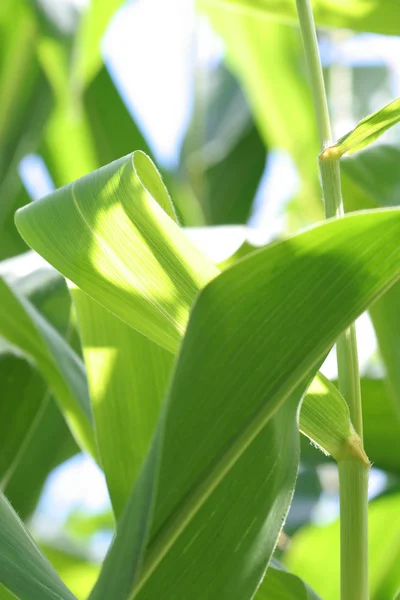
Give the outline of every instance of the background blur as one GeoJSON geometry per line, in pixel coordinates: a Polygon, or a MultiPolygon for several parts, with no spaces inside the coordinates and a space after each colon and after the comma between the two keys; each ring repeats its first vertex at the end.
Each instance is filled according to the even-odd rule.
{"type": "MultiPolygon", "coordinates": [[[[18,0],[2,0],[0,7],[0,247],[1,273],[18,284],[62,333],[79,349],[79,341],[69,321],[69,308],[63,283],[30,253],[13,225],[15,209],[137,148],[146,151],[159,166],[182,223],[198,244],[218,262],[324,218],[317,172],[318,141],[298,30],[293,26],[209,5],[198,11],[191,0],[18,0]],[[50,301],[39,291],[45,283],[53,290],[50,301]]],[[[72,590],[82,599],[90,589],[113,533],[113,521],[103,475],[90,459],[79,453],[54,406],[40,424],[44,449],[28,443],[18,468],[3,484],[5,492],[72,590]]],[[[400,94],[400,37],[324,29],[319,34],[335,138],[347,132],[360,119],[400,94]]],[[[322,529],[317,526],[335,521],[338,511],[336,467],[303,440],[303,460],[294,502],[278,552],[292,548],[291,566],[324,595],[314,565],[303,566],[295,545],[311,544],[324,530],[329,549],[337,525],[322,529]],[[292,537],[300,526],[309,524],[307,537],[292,537]]],[[[344,202],[349,210],[374,205],[374,180],[369,170],[367,159],[349,160],[343,171],[344,202]]],[[[385,374],[371,321],[364,315],[358,325],[362,373],[380,381],[385,374]]],[[[376,465],[371,480],[370,497],[387,495],[398,486],[399,458],[376,465]]],[[[22,387],[44,394],[42,384],[26,362],[19,375],[22,387]]],[[[396,149],[400,137],[396,128],[384,135],[383,145],[396,149]]],[[[400,425],[390,437],[394,456],[400,456],[400,425]]],[[[389,172],[385,191],[387,203],[393,203],[394,175],[389,172]]],[[[335,379],[335,359],[332,353],[322,370],[335,379]]],[[[393,513],[386,512],[379,522],[382,529],[390,528],[393,513]]],[[[6,362],[9,350],[0,341],[0,353],[6,362]]],[[[400,543],[390,547],[400,561],[400,543]]]]}

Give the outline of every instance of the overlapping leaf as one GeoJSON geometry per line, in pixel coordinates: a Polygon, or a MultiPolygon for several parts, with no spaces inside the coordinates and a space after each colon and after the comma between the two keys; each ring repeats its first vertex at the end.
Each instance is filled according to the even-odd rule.
{"type": "MultiPolygon", "coordinates": [[[[131,597],[145,598],[164,593],[220,595],[222,582],[228,582],[230,598],[252,595],[261,577],[292,496],[297,460],[296,414],[298,404],[310,377],[339,332],[399,275],[400,255],[396,240],[400,230],[400,217],[396,211],[382,211],[329,223],[251,255],[215,279],[199,294],[185,338],[158,433],[119,525],[117,536],[91,598],[128,598],[134,585],[131,597]],[[237,552],[227,558],[220,548],[237,547],[237,552]],[[143,556],[154,501],[154,511],[148,544],[143,556]],[[248,560],[245,572],[241,569],[244,555],[248,560]],[[261,473],[270,473],[264,481],[261,473]],[[193,556],[198,567],[192,568],[193,556]]],[[[121,185],[126,167],[131,178],[133,167],[125,160],[95,174],[83,198],[87,178],[60,193],[24,210],[17,220],[27,240],[84,287],[90,274],[90,292],[100,303],[110,304],[110,287],[114,298],[113,311],[138,329],[151,316],[142,309],[149,297],[137,297],[131,252],[129,270],[121,269],[123,256],[114,265],[112,288],[103,274],[112,275],[104,245],[109,249],[117,232],[142,233],[137,227],[139,208],[157,216],[150,225],[160,233],[160,223],[166,223],[164,235],[172,247],[172,233],[179,235],[155,202],[144,202],[137,183],[132,189],[129,206],[126,196],[130,188],[121,185]],[[88,258],[70,248],[62,257],[53,241],[78,226],[82,229],[71,194],[75,189],[92,229],[96,252],[88,258]],[[94,219],[104,206],[112,206],[125,225],[123,230],[115,219],[94,219]],[[100,192],[113,187],[120,193],[121,210],[114,191],[113,201],[100,192]],[[140,311],[127,311],[128,300],[140,307],[140,311]],[[74,264],[78,257],[84,261],[81,270],[74,264]]],[[[164,280],[177,263],[166,262],[164,253],[155,255],[165,269],[164,280]]],[[[165,316],[157,316],[161,334],[165,316]]],[[[149,239],[156,245],[153,232],[146,230],[149,239]]],[[[93,241],[86,230],[89,252],[93,241]]],[[[159,340],[168,345],[169,339],[159,334],[159,340]]],[[[123,237],[127,249],[133,240],[123,237]]],[[[151,181],[143,179],[151,192],[151,181]]],[[[186,251],[187,274],[190,259],[186,251]]],[[[181,271],[181,282],[187,275],[181,271]]]]}

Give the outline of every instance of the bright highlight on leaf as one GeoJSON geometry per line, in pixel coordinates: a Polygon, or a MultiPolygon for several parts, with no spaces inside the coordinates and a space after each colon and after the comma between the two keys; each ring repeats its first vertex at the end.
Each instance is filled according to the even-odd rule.
{"type": "Polygon", "coordinates": [[[383,108],[372,114],[360,121],[354,129],[342,137],[333,145],[326,148],[321,154],[321,158],[339,158],[346,153],[351,154],[364,148],[372,143],[386,131],[400,121],[400,97],[383,108]]]}
{"type": "Polygon", "coordinates": [[[148,190],[148,169],[155,169],[143,153],[135,152],[59,190],[37,203],[27,206],[16,214],[17,227],[24,238],[66,277],[135,329],[170,351],[176,351],[182,334],[185,330],[192,301],[199,289],[219,272],[205,259],[175,223],[152,197],[148,190]],[[43,235],[42,224],[50,221],[63,227],[48,230],[48,239],[43,235]],[[197,268],[193,274],[193,264],[197,268]]]}
{"type": "Polygon", "coordinates": [[[368,459],[363,449],[361,440],[351,424],[349,409],[347,404],[337,388],[325,377],[320,372],[314,379],[302,403],[300,415],[300,430],[318,446],[338,461],[347,458],[356,458],[369,465],[368,459]]]}

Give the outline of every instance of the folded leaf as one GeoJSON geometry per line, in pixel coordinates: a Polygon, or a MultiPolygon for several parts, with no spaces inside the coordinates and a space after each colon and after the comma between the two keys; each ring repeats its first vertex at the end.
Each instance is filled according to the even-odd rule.
{"type": "Polygon", "coordinates": [[[91,420],[91,410],[84,367],[80,359],[60,335],[42,316],[31,303],[16,292],[0,278],[0,334],[9,342],[15,346],[34,362],[57,399],[67,422],[75,438],[79,444],[96,457],[96,451],[91,420]]]}
{"type": "Polygon", "coordinates": [[[55,192],[46,198],[27,207],[16,215],[17,226],[23,238],[65,276],[134,328],[170,351],[176,350],[188,319],[190,305],[195,294],[208,281],[217,274],[217,270],[204,261],[200,252],[190,243],[185,235],[152,197],[147,174],[149,160],[142,152],[135,152],[55,192]],[[197,267],[195,277],[192,270],[195,263],[197,267]]]}
{"type": "Polygon", "coordinates": [[[320,156],[325,157],[339,158],[346,153],[352,154],[364,148],[372,143],[386,131],[400,121],[400,99],[396,99],[383,108],[361,120],[354,129],[342,137],[333,145],[326,148],[320,156]]]}
{"type": "Polygon", "coordinates": [[[1,494],[0,499],[0,579],[2,584],[20,600],[76,600],[74,596],[62,582],[56,572],[38,548],[5,497],[1,494]]]}

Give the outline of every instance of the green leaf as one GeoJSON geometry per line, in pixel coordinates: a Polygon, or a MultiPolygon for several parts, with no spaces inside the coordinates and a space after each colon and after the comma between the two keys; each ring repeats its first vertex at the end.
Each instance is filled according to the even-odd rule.
{"type": "Polygon", "coordinates": [[[41,544],[41,549],[54,568],[57,572],[61,579],[68,587],[78,600],[85,600],[88,596],[97,578],[100,569],[99,565],[89,561],[84,558],[47,544],[41,544]]]}
{"type": "MultiPolygon", "coordinates": [[[[217,271],[187,239],[185,235],[152,197],[147,173],[155,168],[142,152],[135,152],[60,190],[16,214],[17,227],[26,241],[69,279],[133,327],[157,343],[172,351],[176,350],[187,322],[191,304],[197,292],[217,271]],[[193,264],[197,267],[193,275],[193,264]]],[[[170,202],[165,191],[164,208],[170,202]]]]}
{"type": "MultiPolygon", "coordinates": [[[[394,35],[398,35],[400,31],[399,21],[400,9],[396,3],[386,0],[382,3],[378,0],[372,0],[366,5],[364,0],[347,0],[339,3],[328,0],[312,0],[313,13],[317,25],[323,27],[334,27],[394,35]]],[[[298,22],[295,3],[290,0],[281,0],[277,2],[273,0],[197,0],[199,6],[222,6],[238,12],[253,13],[259,16],[273,17],[288,23],[298,22]]]]}
{"type": "Polygon", "coordinates": [[[36,545],[5,497],[1,494],[0,499],[0,578],[3,585],[21,600],[76,600],[74,595],[63,584],[55,571],[36,545]]]}
{"type": "Polygon", "coordinates": [[[363,407],[363,420],[365,449],[373,465],[379,468],[393,473],[400,474],[400,421],[398,413],[398,408],[393,399],[392,390],[388,381],[381,379],[361,378],[361,388],[363,407]]]}
{"type": "Polygon", "coordinates": [[[117,519],[121,515],[143,462],[147,455],[172,366],[173,356],[168,352],[128,326],[103,307],[77,288],[71,288],[77,313],[82,337],[99,452],[106,478],[114,513],[117,519]]]}
{"type": "Polygon", "coordinates": [[[18,456],[23,449],[32,430],[32,426],[35,420],[40,414],[44,406],[46,387],[38,373],[34,371],[26,361],[12,354],[0,353],[0,387],[2,391],[0,407],[0,481],[3,490],[18,462],[18,456]]]}
{"type": "MultiPolygon", "coordinates": [[[[117,535],[91,598],[127,598],[137,578],[134,597],[154,597],[172,588],[175,594],[208,590],[217,597],[220,585],[228,580],[230,597],[239,597],[255,591],[273,548],[292,495],[298,460],[296,412],[306,385],[338,334],[399,276],[400,251],[396,240],[400,232],[400,217],[397,211],[376,211],[331,222],[256,252],[220,275],[202,291],[194,307],[156,438],[119,524],[117,535]],[[258,491],[263,473],[271,473],[262,494],[258,491]],[[238,547],[228,561],[221,548],[238,547]],[[255,558],[243,574],[243,555],[255,558]],[[153,507],[154,511],[147,547],[143,556],[153,507]],[[219,523],[218,542],[209,544],[219,523]],[[189,566],[196,555],[196,576],[189,566]],[[220,576],[209,579],[210,568],[220,576]],[[259,539],[260,527],[269,534],[259,539]]],[[[110,260],[106,251],[118,236],[102,238],[109,230],[112,219],[95,219],[99,199],[94,196],[96,188],[102,201],[105,189],[110,191],[106,199],[131,234],[112,247],[122,258],[143,232],[131,228],[139,212],[134,202],[142,203],[143,185],[138,185],[128,204],[124,195],[117,196],[111,185],[121,181],[114,173],[119,162],[18,213],[25,234],[35,232],[29,241],[54,262],[60,260],[59,247],[81,223],[73,211],[71,221],[65,218],[71,207],[71,189],[78,193],[89,179],[101,176],[86,203],[85,218],[91,218],[92,230],[84,232],[90,249],[93,240],[102,260],[90,261],[74,249],[62,254],[64,273],[76,272],[74,262],[78,256],[89,269],[79,275],[83,286],[89,274],[94,297],[106,304],[104,262],[110,260]],[[54,218],[54,208],[65,216],[54,218]],[[56,231],[57,220],[64,225],[56,231]]],[[[120,260],[106,264],[107,272],[120,286],[115,286],[113,311],[126,320],[126,304],[137,302],[137,293],[131,279],[133,259],[127,266],[120,260]],[[120,284],[129,282],[129,294],[120,284]]],[[[172,248],[180,232],[148,195],[147,202],[164,226],[162,238],[152,242],[152,265],[172,267],[165,260],[165,253],[173,258],[172,248]],[[162,243],[164,254],[156,251],[162,243]]],[[[180,251],[187,261],[179,279],[183,283],[193,265],[182,237],[180,251]]],[[[149,318],[144,310],[129,318],[136,328],[149,318]]],[[[146,187],[158,195],[144,169],[142,177],[146,187]]],[[[165,327],[166,314],[158,318],[160,333],[165,327]]],[[[193,301],[178,295],[176,309],[180,303],[193,301]]],[[[132,162],[122,161],[132,176],[132,162]]],[[[144,277],[139,283],[153,293],[144,277]]],[[[162,206],[171,211],[167,195],[162,206]]],[[[148,301],[149,295],[141,298],[141,309],[148,301]]]]}
{"type": "Polygon", "coordinates": [[[352,184],[358,190],[358,194],[351,193],[353,189],[347,194],[344,188],[344,197],[346,210],[357,210],[379,206],[396,206],[398,202],[400,187],[397,169],[400,158],[400,149],[394,146],[378,144],[366,149],[357,154],[341,160],[341,171],[346,180],[351,180],[352,184]],[[356,197],[354,203],[352,196],[356,197]]]}
{"type": "Polygon", "coordinates": [[[47,476],[56,467],[79,451],[77,447],[53,397],[47,397],[43,409],[27,442],[18,457],[17,463],[4,491],[9,500],[21,519],[25,520],[32,515],[37,503],[47,476]]]}
{"type": "MultiPolygon", "coordinates": [[[[350,179],[358,193],[351,194],[351,203],[352,209],[360,210],[370,206],[376,207],[399,204],[399,198],[398,163],[400,151],[395,147],[378,145],[362,152],[356,156],[342,161],[342,169],[346,177],[350,179]]],[[[385,364],[386,372],[391,388],[391,397],[394,409],[393,418],[398,424],[400,417],[400,372],[398,367],[400,359],[400,325],[397,317],[400,298],[400,285],[396,285],[389,291],[371,308],[370,313],[374,326],[378,341],[380,353],[385,364]]]]}
{"type": "Polygon", "coordinates": [[[276,560],[272,559],[265,576],[253,600],[319,600],[319,597],[313,592],[309,586],[296,576],[286,571],[284,567],[276,560]]]}
{"type": "Polygon", "coordinates": [[[83,365],[80,359],[57,332],[42,316],[29,301],[21,296],[0,278],[0,334],[9,342],[15,346],[35,363],[59,402],[64,415],[76,439],[86,449],[96,456],[96,450],[91,422],[91,411],[87,388],[87,383],[83,365]]]}
{"type": "MultiPolygon", "coordinates": [[[[298,532],[292,539],[291,544],[284,561],[290,570],[304,579],[325,600],[336,600],[340,597],[339,554],[340,550],[339,521],[327,526],[309,526],[298,532]]],[[[371,600],[385,600],[392,597],[396,592],[400,584],[400,527],[398,517],[400,502],[399,494],[378,499],[372,502],[369,507],[369,554],[370,576],[370,594],[371,600]]]]}
{"type": "MultiPolygon", "coordinates": [[[[147,144],[120,96],[106,67],[104,65],[87,88],[84,97],[84,106],[89,124],[91,134],[95,147],[99,166],[107,164],[131,152],[132,148],[139,148],[148,154],[151,154],[147,144]]],[[[70,182],[65,180],[62,184],[70,182]]]]}
{"type": "Polygon", "coordinates": [[[328,147],[324,150],[321,156],[336,158],[340,158],[343,154],[347,153],[351,154],[360,150],[371,144],[390,128],[399,122],[400,118],[400,99],[396,99],[381,109],[361,120],[354,129],[339,139],[335,144],[328,147]]]}
{"type": "MultiPolygon", "coordinates": [[[[363,407],[364,444],[366,453],[374,467],[396,474],[400,474],[400,424],[397,413],[397,407],[393,399],[393,391],[388,381],[383,379],[374,379],[367,377],[361,377],[361,392],[363,407]]],[[[302,444],[302,459],[306,465],[313,465],[324,462],[324,457],[309,444],[302,444]]]]}
{"type": "Polygon", "coordinates": [[[251,116],[247,103],[237,82],[225,68],[220,67],[205,77],[202,70],[197,75],[195,106],[191,122],[181,154],[182,170],[203,208],[207,223],[214,225],[223,224],[246,223],[251,214],[253,202],[264,168],[266,159],[266,150],[251,116]]]}
{"type": "Polygon", "coordinates": [[[312,107],[312,101],[305,73],[302,44],[300,33],[291,27],[271,21],[260,19],[253,15],[241,12],[229,11],[217,4],[201,4],[202,9],[210,19],[212,26],[225,43],[227,64],[239,81],[249,103],[257,126],[268,148],[284,150],[290,154],[300,174],[303,222],[315,221],[323,218],[323,208],[320,198],[316,158],[320,149],[312,107]]]}
{"type": "Polygon", "coordinates": [[[143,559],[142,555],[151,498],[150,481],[157,479],[156,445],[140,476],[117,530],[117,535],[91,598],[96,600],[105,596],[141,599],[171,594],[199,597],[205,593],[217,597],[224,591],[231,598],[251,597],[260,581],[291,499],[297,465],[296,410],[305,385],[304,376],[310,377],[336,337],[398,274],[400,253],[397,242],[400,220],[397,211],[382,211],[332,221],[280,243],[274,244],[241,261],[212,281],[201,293],[194,307],[170,388],[155,443],[163,442],[151,530],[143,559]],[[142,523],[140,536],[134,537],[138,522],[142,523]],[[113,581],[111,574],[116,568],[119,574],[113,581]],[[235,548],[236,552],[226,553],[225,548],[235,548]]]}
{"type": "Polygon", "coordinates": [[[369,465],[368,459],[363,449],[361,440],[352,426],[348,405],[336,387],[320,373],[313,379],[301,406],[299,430],[308,437],[324,451],[333,456],[336,460],[340,460],[349,455],[354,456],[369,465]]]}
{"type": "Polygon", "coordinates": [[[92,0],[89,6],[88,10],[86,10],[80,23],[76,44],[80,51],[79,60],[75,62],[72,76],[82,81],[84,86],[90,82],[100,69],[103,63],[101,53],[101,41],[103,36],[112,17],[119,7],[123,4],[124,0],[109,0],[105,2],[102,0],[92,0]]]}

